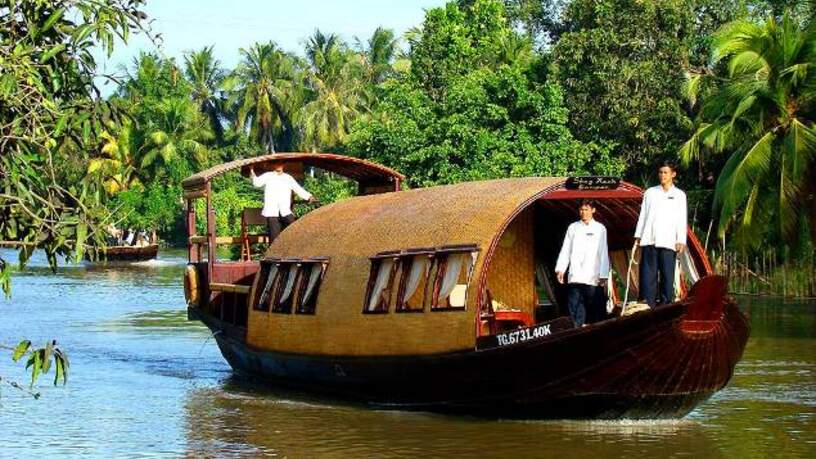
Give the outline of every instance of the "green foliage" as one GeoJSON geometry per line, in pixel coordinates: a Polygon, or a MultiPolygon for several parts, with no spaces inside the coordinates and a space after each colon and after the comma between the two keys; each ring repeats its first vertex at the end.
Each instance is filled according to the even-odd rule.
{"type": "MultiPolygon", "coordinates": [[[[97,185],[94,181],[69,182],[64,180],[58,162],[83,162],[82,152],[92,149],[104,121],[112,113],[107,105],[96,98],[93,83],[96,71],[92,50],[99,47],[108,53],[112,51],[115,38],[127,39],[132,29],[140,30],[142,0],[23,0],[4,3],[0,10],[0,152],[0,240],[11,240],[22,244],[20,263],[26,262],[34,247],[43,248],[52,267],[56,266],[58,256],[73,257],[86,238],[91,245],[104,244],[104,235],[98,228],[106,213],[98,198],[97,185]]],[[[7,293],[7,280],[1,283],[7,293]]]]}
{"type": "Polygon", "coordinates": [[[557,78],[564,89],[566,104],[571,109],[570,126],[577,137],[589,141],[607,140],[616,143],[615,154],[632,167],[627,171],[633,175],[644,169],[651,171],[650,164],[675,153],[687,131],[689,123],[681,106],[682,97],[681,88],[689,48],[688,39],[693,28],[694,12],[689,1],[679,0],[640,1],[636,0],[574,0],[566,9],[567,29],[553,49],[553,63],[557,78]]]}
{"type": "MultiPolygon", "coordinates": [[[[55,377],[53,382],[56,387],[61,380],[63,385],[67,383],[68,375],[68,371],[70,364],[67,353],[56,345],[56,341],[51,341],[41,348],[31,348],[32,343],[28,340],[22,340],[13,348],[12,359],[15,363],[25,358],[26,364],[26,370],[31,369],[31,377],[29,388],[32,388],[41,375],[46,374],[50,371],[53,365],[55,377]]],[[[39,398],[39,393],[33,391],[32,395],[36,398],[39,398]]],[[[15,383],[11,383],[12,386],[19,388],[15,383]]]]}
{"type": "Polygon", "coordinates": [[[379,102],[375,111],[357,124],[350,134],[346,147],[348,151],[396,168],[407,175],[410,186],[422,186],[499,177],[538,175],[566,175],[572,173],[621,173],[624,165],[610,157],[608,146],[582,143],[574,140],[566,126],[568,111],[564,106],[560,89],[556,84],[536,81],[531,61],[520,57],[508,63],[500,63],[507,55],[501,45],[516,37],[504,18],[501,2],[480,0],[467,7],[458,8],[454,5],[429,11],[423,31],[412,45],[412,78],[402,81],[389,81],[381,86],[379,102]]]}
{"type": "Polygon", "coordinates": [[[720,237],[732,225],[736,227],[736,241],[743,246],[756,246],[763,241],[780,237],[792,244],[815,238],[813,230],[816,217],[816,73],[810,71],[816,64],[816,29],[801,27],[787,13],[779,19],[770,16],[762,23],[745,20],[735,21],[723,27],[713,40],[712,59],[714,64],[723,63],[716,71],[693,77],[687,87],[690,101],[702,100],[694,132],[679,152],[685,163],[700,159],[707,153],[725,153],[730,154],[717,181],[713,206],[718,217],[720,237]],[[811,234],[800,230],[809,225],[811,234]]]}
{"type": "Polygon", "coordinates": [[[278,149],[285,151],[291,150],[295,140],[294,119],[295,109],[303,100],[302,81],[305,76],[302,71],[303,62],[294,55],[283,52],[273,41],[263,44],[257,43],[248,49],[241,49],[242,61],[234,72],[223,84],[230,93],[228,104],[236,114],[235,119],[238,130],[242,130],[248,125],[250,129],[250,136],[260,144],[267,153],[273,153],[278,149]]]}

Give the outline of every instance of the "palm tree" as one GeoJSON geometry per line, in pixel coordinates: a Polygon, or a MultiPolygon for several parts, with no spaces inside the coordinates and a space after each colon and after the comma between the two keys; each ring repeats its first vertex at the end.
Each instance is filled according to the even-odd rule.
{"type": "Polygon", "coordinates": [[[100,138],[103,142],[100,156],[90,159],[87,171],[88,175],[96,175],[102,181],[103,187],[109,196],[130,189],[140,189],[144,187],[137,175],[137,159],[140,143],[138,131],[134,129],[131,121],[125,117],[119,126],[111,124],[100,134],[100,138]]]}
{"type": "Polygon", "coordinates": [[[300,121],[304,146],[314,151],[320,148],[336,145],[343,141],[353,120],[359,113],[363,105],[363,93],[365,84],[363,76],[363,64],[360,56],[352,51],[334,35],[324,35],[318,29],[307,43],[306,54],[310,68],[307,80],[308,87],[312,95],[312,99],[304,105],[300,115],[300,121]]]}
{"type": "Polygon", "coordinates": [[[714,209],[719,221],[719,232],[722,237],[730,225],[735,225],[739,241],[758,243],[769,228],[789,242],[797,242],[805,219],[809,219],[812,230],[816,221],[816,89],[816,27],[801,28],[785,13],[781,19],[768,18],[763,25],[741,20],[726,25],[715,35],[713,45],[713,63],[727,63],[724,77],[713,74],[692,77],[688,85],[690,99],[693,103],[701,93],[703,100],[696,123],[697,129],[679,152],[685,163],[701,158],[705,151],[730,154],[716,184],[714,209]]]}
{"type": "Polygon", "coordinates": [[[220,62],[212,56],[213,45],[185,54],[184,58],[185,64],[185,74],[192,87],[192,97],[194,101],[208,118],[213,131],[219,144],[223,143],[224,135],[224,128],[221,121],[224,99],[222,91],[222,86],[225,76],[224,70],[220,66],[220,62]]]}
{"type": "Polygon", "coordinates": [[[240,49],[243,59],[232,76],[225,83],[225,87],[233,91],[229,101],[230,105],[236,107],[236,126],[240,131],[249,125],[251,134],[264,148],[268,153],[276,152],[276,144],[287,149],[291,147],[294,137],[292,104],[298,97],[299,88],[297,82],[301,78],[298,59],[280,50],[273,42],[262,44],[255,44],[247,50],[240,49]]]}
{"type": "Polygon", "coordinates": [[[202,115],[188,99],[174,98],[161,101],[157,108],[158,116],[147,131],[143,154],[140,159],[141,165],[151,176],[155,176],[156,172],[155,168],[159,159],[167,166],[181,156],[188,159],[195,170],[201,169],[207,165],[208,159],[208,149],[205,144],[212,139],[212,134],[206,127],[206,122],[202,119],[202,115]]]}
{"type": "Polygon", "coordinates": [[[382,82],[389,76],[392,71],[392,64],[396,56],[398,41],[395,37],[394,30],[378,27],[365,44],[360,39],[356,39],[358,51],[362,56],[368,82],[372,84],[378,84],[382,82]]]}

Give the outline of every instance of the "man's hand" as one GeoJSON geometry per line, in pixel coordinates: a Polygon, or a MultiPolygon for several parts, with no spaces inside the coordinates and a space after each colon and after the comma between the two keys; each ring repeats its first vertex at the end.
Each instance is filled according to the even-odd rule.
{"type": "Polygon", "coordinates": [[[564,284],[564,273],[562,272],[556,272],[557,280],[560,284],[564,284]]]}
{"type": "Polygon", "coordinates": [[[681,243],[677,243],[675,247],[676,247],[676,252],[678,255],[683,253],[685,251],[686,245],[681,243]]]}
{"type": "Polygon", "coordinates": [[[600,279],[599,280],[599,287],[604,288],[606,287],[607,283],[607,279],[602,278],[600,279]]]}
{"type": "Polygon", "coordinates": [[[309,203],[313,203],[317,202],[317,199],[313,196],[311,196],[308,200],[309,203]]]}
{"type": "Polygon", "coordinates": [[[250,173],[251,174],[249,175],[254,177],[256,175],[254,169],[253,165],[252,167],[251,165],[249,169],[250,173]]]}

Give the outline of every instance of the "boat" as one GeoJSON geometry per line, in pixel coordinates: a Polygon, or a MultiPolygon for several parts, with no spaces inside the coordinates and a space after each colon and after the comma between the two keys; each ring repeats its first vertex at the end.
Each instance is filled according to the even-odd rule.
{"type": "Polygon", "coordinates": [[[157,243],[141,246],[108,246],[103,249],[100,261],[109,261],[107,262],[122,261],[135,262],[156,259],[159,247],[157,243]]]}
{"type": "Polygon", "coordinates": [[[280,153],[233,161],[196,174],[183,182],[189,247],[184,283],[189,317],[209,327],[220,350],[236,373],[262,380],[273,386],[325,395],[379,407],[523,419],[654,419],[683,417],[728,383],[749,337],[749,323],[727,291],[727,279],[715,273],[698,238],[688,229],[688,248],[682,259],[676,302],[637,312],[623,298],[637,298],[637,275],[628,269],[633,236],[643,192],[637,187],[613,177],[538,177],[498,179],[406,190],[402,187],[405,177],[389,168],[356,158],[320,153],[280,153]],[[259,209],[246,209],[240,236],[218,236],[210,183],[222,174],[268,169],[273,162],[282,162],[295,177],[314,167],[357,181],[359,195],[309,211],[281,233],[258,258],[248,248],[269,240],[250,231],[259,209]],[[613,275],[609,292],[617,311],[585,327],[575,327],[567,312],[565,287],[553,281],[553,268],[567,225],[577,219],[577,203],[584,198],[596,200],[596,219],[606,225],[613,275]],[[240,261],[218,260],[215,248],[220,245],[242,246],[240,261]],[[206,200],[206,234],[196,234],[195,200],[206,200]]]}

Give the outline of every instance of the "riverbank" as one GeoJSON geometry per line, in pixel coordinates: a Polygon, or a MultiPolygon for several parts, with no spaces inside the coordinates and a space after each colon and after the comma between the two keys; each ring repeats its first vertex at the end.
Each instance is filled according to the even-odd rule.
{"type": "Polygon", "coordinates": [[[718,257],[716,253],[711,255],[711,259],[715,261],[715,270],[729,277],[729,289],[731,293],[772,298],[791,298],[812,299],[816,298],[816,252],[800,257],[793,261],[781,262],[775,250],[768,250],[759,255],[751,256],[744,254],[728,252],[718,257]]]}

